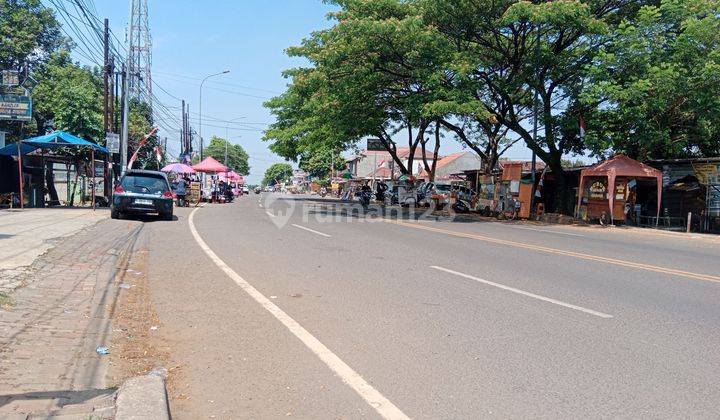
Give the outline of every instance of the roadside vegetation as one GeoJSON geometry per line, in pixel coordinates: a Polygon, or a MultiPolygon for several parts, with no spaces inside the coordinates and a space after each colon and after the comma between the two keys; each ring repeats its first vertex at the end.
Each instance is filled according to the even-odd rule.
{"type": "MultiPolygon", "coordinates": [[[[359,147],[359,141],[369,137],[380,139],[402,173],[409,173],[415,149],[437,151],[443,142],[455,141],[479,154],[489,171],[514,142],[524,142],[556,175],[559,206],[568,212],[573,204],[564,187],[567,155],[586,155],[601,159],[619,152],[639,160],[719,155],[720,149],[720,3],[706,0],[600,0],[536,2],[508,0],[335,0],[338,10],[331,14],[332,27],[311,33],[300,45],[287,49],[289,56],[306,59],[309,65],[286,70],[289,85],[285,93],[265,103],[278,119],[265,134],[271,150],[311,173],[344,151],[359,147]],[[410,161],[407,165],[396,155],[400,146],[411,148],[410,161]],[[537,136],[532,120],[537,112],[537,136]]],[[[432,177],[433,161],[428,158],[422,163],[432,177]]]]}

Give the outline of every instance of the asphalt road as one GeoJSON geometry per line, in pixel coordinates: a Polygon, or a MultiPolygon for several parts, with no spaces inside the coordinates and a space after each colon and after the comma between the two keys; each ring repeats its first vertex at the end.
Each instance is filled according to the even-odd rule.
{"type": "Polygon", "coordinates": [[[360,417],[463,418],[719,418],[720,409],[720,242],[710,239],[632,231],[511,223],[365,218],[341,204],[252,195],[229,205],[211,205],[195,210],[179,208],[177,222],[150,224],[150,277],[152,295],[173,360],[170,391],[174,418],[356,418],[360,417]]]}

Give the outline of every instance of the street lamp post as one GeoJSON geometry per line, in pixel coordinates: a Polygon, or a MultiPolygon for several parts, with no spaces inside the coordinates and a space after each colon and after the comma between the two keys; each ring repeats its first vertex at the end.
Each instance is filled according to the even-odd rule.
{"type": "Polygon", "coordinates": [[[227,168],[228,162],[228,145],[230,140],[229,131],[229,124],[230,124],[246,117],[242,116],[226,122],[226,128],[225,155],[225,159],[224,164],[227,168]]]}
{"type": "Polygon", "coordinates": [[[202,162],[204,155],[204,146],[202,134],[202,89],[204,84],[206,80],[212,77],[221,75],[226,74],[230,72],[230,70],[226,70],[219,73],[212,74],[205,77],[202,81],[200,85],[199,106],[199,125],[200,147],[200,158],[202,162]]]}

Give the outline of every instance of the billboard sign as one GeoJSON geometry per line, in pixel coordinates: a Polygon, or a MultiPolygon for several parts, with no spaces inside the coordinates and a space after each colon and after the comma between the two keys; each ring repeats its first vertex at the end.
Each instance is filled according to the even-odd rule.
{"type": "Polygon", "coordinates": [[[29,96],[6,94],[2,94],[0,97],[0,120],[23,121],[28,122],[32,120],[32,100],[29,96]]]}
{"type": "Polygon", "coordinates": [[[369,138],[371,139],[367,139],[367,151],[385,151],[387,150],[384,144],[381,139],[373,138],[369,138]]]}

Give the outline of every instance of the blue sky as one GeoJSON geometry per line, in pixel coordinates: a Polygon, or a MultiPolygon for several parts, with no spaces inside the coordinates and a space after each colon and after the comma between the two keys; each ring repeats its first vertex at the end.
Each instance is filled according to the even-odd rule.
{"type": "MultiPolygon", "coordinates": [[[[283,91],[287,82],[282,76],[282,70],[304,63],[285,56],[284,49],[297,44],[313,30],[321,29],[330,25],[326,17],[331,8],[320,0],[217,0],[201,2],[186,0],[149,0],[149,17],[154,44],[153,53],[153,79],[175,97],[186,99],[190,104],[194,128],[198,128],[199,81],[206,75],[229,69],[232,73],[208,80],[203,91],[203,138],[208,139],[213,135],[226,136],[226,123],[216,120],[231,120],[241,117],[240,124],[231,124],[229,132],[231,142],[241,144],[249,153],[251,166],[250,183],[259,183],[267,167],[282,160],[267,149],[268,144],[261,141],[262,130],[274,119],[262,105],[265,100],[283,91]]],[[[95,0],[98,16],[109,18],[112,30],[123,41],[129,13],[128,1],[112,0],[95,0]]],[[[180,102],[155,87],[154,93],[180,117],[180,102]]],[[[170,151],[176,154],[179,148],[179,137],[175,132],[161,131],[160,136],[167,137],[170,151]]],[[[530,152],[524,147],[514,147],[507,156],[514,159],[529,158],[530,152]]],[[[442,153],[451,153],[461,148],[454,142],[447,142],[442,153]]]]}

